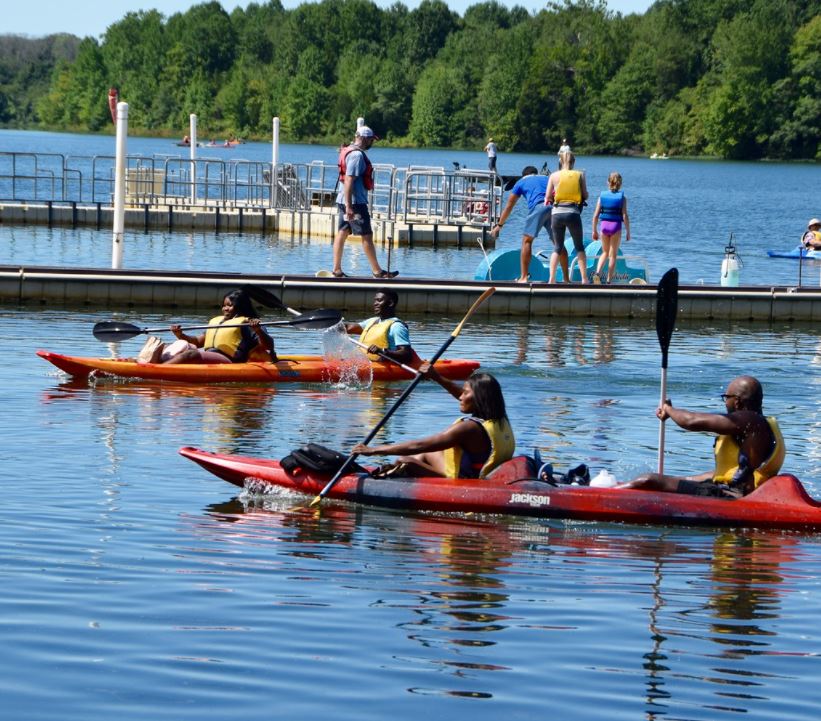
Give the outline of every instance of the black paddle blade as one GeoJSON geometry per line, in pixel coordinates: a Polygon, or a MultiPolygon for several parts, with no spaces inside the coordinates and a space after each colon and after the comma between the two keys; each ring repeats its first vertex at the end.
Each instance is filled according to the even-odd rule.
{"type": "Polygon", "coordinates": [[[326,309],[318,309],[318,310],[303,314],[288,321],[279,322],[274,324],[290,325],[305,329],[325,329],[333,326],[341,322],[342,318],[342,314],[338,310],[326,309]]]}
{"type": "Polygon", "coordinates": [[[288,310],[279,297],[263,288],[249,284],[242,286],[242,290],[251,298],[258,303],[270,308],[274,308],[284,310],[288,310]]]}
{"type": "Polygon", "coordinates": [[[95,324],[92,331],[95,338],[100,341],[107,342],[125,341],[147,331],[137,326],[129,323],[114,321],[103,321],[95,324]]]}
{"type": "Polygon", "coordinates": [[[677,316],[678,294],[678,268],[670,268],[662,277],[657,286],[656,329],[662,355],[662,368],[667,368],[668,351],[677,316]]]}

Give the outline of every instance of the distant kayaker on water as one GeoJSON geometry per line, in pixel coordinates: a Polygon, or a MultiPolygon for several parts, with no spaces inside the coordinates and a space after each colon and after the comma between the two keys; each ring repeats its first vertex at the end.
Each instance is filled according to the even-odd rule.
{"type": "Polygon", "coordinates": [[[806,232],[802,235],[802,244],[805,248],[815,250],[821,249],[821,220],[814,218],[809,221],[806,232]]]}
{"type": "Polygon", "coordinates": [[[246,292],[242,290],[234,290],[224,297],[222,305],[222,315],[212,318],[209,322],[209,328],[200,336],[188,336],[177,323],[170,326],[170,330],[179,339],[163,349],[160,356],[161,362],[170,364],[181,363],[240,363],[248,361],[277,361],[273,340],[262,326],[258,314],[246,292]],[[221,328],[222,324],[232,326],[221,328]]]}
{"type": "Polygon", "coordinates": [[[346,323],[345,328],[349,334],[360,334],[360,342],[368,346],[367,352],[372,360],[380,360],[379,351],[400,363],[418,365],[421,361],[412,349],[407,325],[395,315],[398,302],[398,294],[391,289],[383,288],[376,292],[373,299],[373,308],[375,316],[359,323],[346,323]]]}
{"type": "Polygon", "coordinates": [[[353,448],[353,453],[369,456],[376,455],[398,455],[397,463],[382,469],[381,475],[422,477],[433,476],[452,478],[483,478],[500,464],[512,458],[515,451],[515,438],[506,414],[504,398],[498,381],[491,374],[475,372],[462,385],[442,378],[428,362],[419,367],[424,376],[437,382],[459,401],[460,409],[465,415],[443,431],[425,438],[398,443],[375,446],[360,444],[353,448]]]}
{"type": "Polygon", "coordinates": [[[739,376],[731,381],[722,397],[726,405],[726,413],[704,413],[675,408],[669,400],[656,410],[656,415],[663,421],[669,418],[682,428],[689,431],[718,433],[714,449],[716,464],[714,470],[691,476],[677,476],[650,474],[621,485],[621,487],[665,491],[704,496],[736,498],[747,494],[779,472],[785,456],[785,445],[776,419],[762,415],[763,389],[758,380],[750,376],[739,376]]]}

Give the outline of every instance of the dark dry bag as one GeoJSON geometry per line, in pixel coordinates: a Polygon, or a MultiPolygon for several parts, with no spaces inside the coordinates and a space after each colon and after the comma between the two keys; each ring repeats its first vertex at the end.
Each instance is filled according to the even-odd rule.
{"type": "MultiPolygon", "coordinates": [[[[299,467],[307,472],[331,476],[336,473],[342,466],[348,457],[336,451],[315,443],[309,443],[299,448],[294,450],[288,455],[281,459],[280,464],[287,474],[293,475],[299,467]]],[[[347,470],[353,473],[365,471],[362,467],[355,463],[351,463],[347,470]]]]}

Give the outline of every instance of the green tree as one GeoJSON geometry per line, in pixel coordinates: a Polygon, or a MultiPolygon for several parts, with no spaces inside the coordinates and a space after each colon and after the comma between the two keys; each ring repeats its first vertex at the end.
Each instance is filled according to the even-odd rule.
{"type": "Polygon", "coordinates": [[[458,108],[462,90],[458,73],[452,68],[439,64],[433,64],[425,70],[417,85],[414,96],[410,132],[412,139],[420,145],[433,146],[448,146],[459,134],[459,129],[454,122],[454,116],[458,108]]]}

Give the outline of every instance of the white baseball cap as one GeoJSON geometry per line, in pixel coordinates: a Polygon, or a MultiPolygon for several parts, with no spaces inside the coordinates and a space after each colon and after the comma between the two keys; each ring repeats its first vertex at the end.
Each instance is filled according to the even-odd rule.
{"type": "Polygon", "coordinates": [[[807,227],[809,228],[813,226],[814,225],[821,225],[821,221],[817,218],[812,218],[809,222],[807,227]]]}
{"type": "Polygon", "coordinates": [[[356,132],[356,136],[367,138],[373,138],[375,141],[380,139],[373,131],[370,127],[363,125],[358,128],[356,132]]]}

